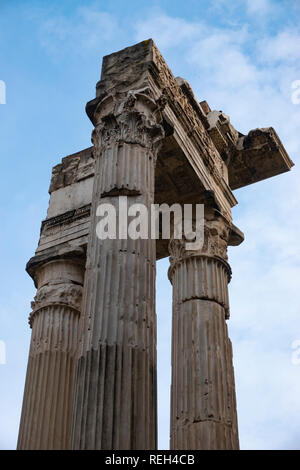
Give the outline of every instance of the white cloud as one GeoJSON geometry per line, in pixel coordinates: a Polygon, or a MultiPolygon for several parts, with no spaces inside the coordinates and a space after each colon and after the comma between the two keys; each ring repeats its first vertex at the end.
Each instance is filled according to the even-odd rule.
{"type": "Polygon", "coordinates": [[[194,40],[187,53],[187,58],[191,65],[196,65],[203,70],[211,84],[216,83],[222,83],[223,89],[234,88],[252,82],[257,79],[259,72],[253,65],[247,56],[243,52],[243,45],[249,33],[244,28],[237,31],[218,30],[212,31],[207,31],[203,36],[194,40]]]}
{"type": "Polygon", "coordinates": [[[215,14],[219,15],[223,23],[232,24],[237,24],[238,12],[244,12],[249,19],[261,23],[267,23],[273,19],[278,14],[281,9],[278,2],[270,0],[237,0],[229,2],[228,0],[214,0],[209,7],[211,11],[215,12],[215,14]]]}
{"type": "Polygon", "coordinates": [[[75,15],[70,18],[66,16],[45,15],[46,19],[42,19],[40,27],[40,39],[42,46],[55,55],[59,55],[71,50],[73,54],[89,54],[91,51],[99,49],[105,43],[112,40],[120,34],[118,21],[110,14],[96,8],[86,7],[81,7],[76,10],[75,15]]]}
{"type": "Polygon", "coordinates": [[[193,40],[194,37],[199,35],[205,29],[203,24],[189,22],[180,18],[173,18],[161,13],[160,15],[156,16],[154,21],[151,15],[147,20],[138,22],[136,26],[136,38],[139,42],[149,37],[157,39],[161,47],[174,47],[184,41],[193,40]]]}
{"type": "Polygon", "coordinates": [[[252,15],[264,15],[271,11],[274,7],[274,5],[271,1],[267,0],[246,0],[246,4],[247,12],[252,15]]]}
{"type": "Polygon", "coordinates": [[[260,44],[261,56],[262,58],[272,64],[273,63],[278,61],[286,63],[296,63],[300,58],[300,32],[293,28],[279,32],[276,36],[266,38],[262,40],[260,44]]]}

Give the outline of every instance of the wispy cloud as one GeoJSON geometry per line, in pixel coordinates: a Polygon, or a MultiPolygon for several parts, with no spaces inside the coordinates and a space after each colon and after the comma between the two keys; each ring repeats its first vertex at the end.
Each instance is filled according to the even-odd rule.
{"type": "Polygon", "coordinates": [[[259,44],[261,52],[261,58],[265,60],[269,64],[273,64],[278,62],[287,64],[297,66],[297,62],[300,58],[300,33],[299,29],[292,27],[288,29],[285,29],[274,36],[264,38],[259,44]]]}
{"type": "Polygon", "coordinates": [[[206,28],[203,23],[197,23],[189,22],[181,18],[174,18],[162,13],[153,17],[151,14],[145,21],[139,21],[135,27],[136,35],[136,40],[143,40],[148,37],[153,37],[157,39],[161,48],[172,48],[184,42],[190,43],[196,37],[205,32],[206,28]]]}
{"type": "Polygon", "coordinates": [[[75,10],[74,16],[70,17],[56,14],[46,15],[40,23],[39,34],[41,45],[51,53],[60,55],[70,51],[73,54],[87,55],[99,50],[101,46],[105,45],[121,34],[118,19],[110,14],[95,7],[80,7],[75,10]]]}
{"type": "Polygon", "coordinates": [[[246,4],[247,12],[252,15],[265,15],[272,11],[275,7],[273,3],[269,0],[246,0],[245,2],[246,4]]]}

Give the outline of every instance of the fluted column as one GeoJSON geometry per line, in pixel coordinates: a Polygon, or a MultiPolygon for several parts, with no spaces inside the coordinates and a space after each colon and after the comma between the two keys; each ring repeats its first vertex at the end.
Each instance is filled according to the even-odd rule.
{"type": "Polygon", "coordinates": [[[32,311],[29,320],[32,332],[25,387],[18,443],[18,449],[48,450],[69,448],[71,411],[74,385],[75,352],[78,345],[78,322],[80,314],[84,273],[84,264],[81,260],[61,259],[44,263],[35,270],[34,277],[38,289],[32,305],[32,311]]]}
{"type": "Polygon", "coordinates": [[[229,316],[228,285],[232,273],[227,262],[227,243],[229,235],[230,225],[220,214],[213,210],[205,210],[204,244],[199,251],[190,251],[185,249],[185,240],[172,239],[169,246],[170,258],[169,278],[173,287],[172,363],[171,408],[171,449],[177,450],[196,449],[204,450],[239,449],[234,377],[231,342],[228,336],[226,320],[229,316]]]}
{"type": "Polygon", "coordinates": [[[117,96],[108,96],[98,106],[94,117],[96,124],[92,137],[95,148],[96,164],[91,217],[91,226],[88,247],[86,280],[84,290],[80,345],[78,358],[72,439],[74,449],[155,449],[157,440],[156,353],[155,274],[156,249],[154,239],[127,239],[127,229],[121,235],[118,230],[119,214],[117,218],[117,233],[115,239],[99,239],[96,232],[98,220],[97,209],[101,203],[109,204],[126,217],[126,209],[119,207],[119,196],[128,196],[128,207],[135,203],[143,204],[148,210],[154,198],[154,170],[159,143],[163,136],[163,128],[158,124],[161,102],[156,102],[148,95],[142,92],[131,92],[117,96]]]}

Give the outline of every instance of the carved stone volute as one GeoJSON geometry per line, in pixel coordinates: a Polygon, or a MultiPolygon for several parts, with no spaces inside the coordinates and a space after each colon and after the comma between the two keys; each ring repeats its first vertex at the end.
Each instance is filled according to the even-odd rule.
{"type": "Polygon", "coordinates": [[[94,115],[95,128],[92,134],[92,141],[96,150],[96,155],[99,155],[101,151],[110,146],[117,143],[122,143],[138,144],[151,150],[156,157],[162,139],[164,136],[164,131],[161,124],[162,120],[161,112],[166,102],[163,94],[157,101],[151,95],[150,90],[148,88],[140,90],[132,91],[125,94],[123,93],[119,95],[115,94],[108,95],[99,102],[95,110],[94,115]]]}

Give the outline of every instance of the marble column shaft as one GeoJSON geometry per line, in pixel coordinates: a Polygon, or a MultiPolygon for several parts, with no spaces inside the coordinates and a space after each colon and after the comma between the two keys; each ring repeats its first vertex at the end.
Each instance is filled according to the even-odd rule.
{"type": "Polygon", "coordinates": [[[25,387],[18,443],[18,449],[29,450],[63,450],[69,448],[70,429],[75,370],[75,354],[78,343],[78,325],[81,306],[84,275],[84,262],[68,259],[59,259],[54,261],[50,261],[37,268],[34,275],[38,289],[32,307],[32,312],[29,319],[32,332],[25,387]]]}
{"type": "Polygon", "coordinates": [[[78,358],[72,439],[73,449],[155,449],[157,443],[156,339],[155,282],[156,245],[154,239],[120,239],[117,226],[116,239],[98,239],[96,229],[99,218],[96,213],[100,203],[109,203],[119,211],[119,196],[128,196],[128,207],[135,203],[144,204],[148,209],[154,200],[154,176],[156,156],[163,131],[153,115],[158,105],[149,97],[131,92],[116,101],[114,97],[108,97],[98,108],[98,115],[93,137],[96,159],[96,166],[92,204],[90,237],[88,247],[86,280],[84,290],[80,345],[78,358]]]}
{"type": "Polygon", "coordinates": [[[228,336],[226,320],[229,316],[228,284],[232,273],[227,262],[227,243],[230,225],[220,216],[211,211],[209,216],[205,221],[204,244],[199,251],[185,251],[185,240],[171,240],[169,245],[171,265],[169,269],[169,277],[173,287],[172,352],[171,417],[171,449],[176,450],[198,449],[202,450],[239,449],[234,377],[231,342],[228,336]]]}

